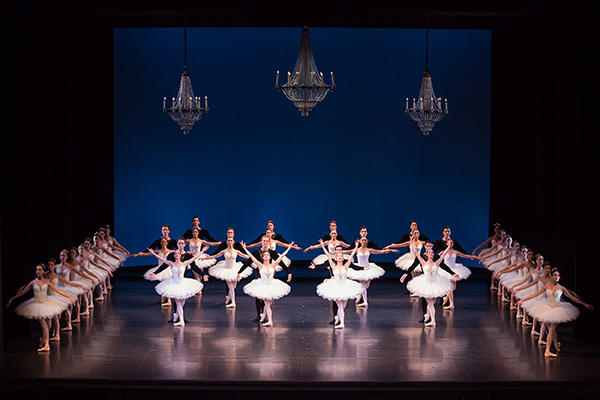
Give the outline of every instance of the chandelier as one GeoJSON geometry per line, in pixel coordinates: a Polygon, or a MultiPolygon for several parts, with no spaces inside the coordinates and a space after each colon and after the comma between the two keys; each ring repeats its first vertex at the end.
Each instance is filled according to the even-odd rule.
{"type": "Polygon", "coordinates": [[[186,136],[190,132],[196,122],[201,119],[203,111],[208,113],[207,96],[204,97],[204,108],[202,105],[202,98],[194,96],[189,73],[187,70],[187,28],[184,28],[184,69],[181,76],[179,88],[177,96],[172,98],[172,103],[171,107],[167,108],[166,103],[166,97],[163,97],[163,112],[167,113],[171,119],[175,121],[186,136]]]}
{"type": "Polygon", "coordinates": [[[433,89],[431,75],[428,70],[428,29],[426,29],[426,64],[425,71],[422,78],[419,95],[418,99],[412,98],[412,107],[409,107],[409,99],[406,97],[406,106],[405,111],[418,126],[422,133],[427,136],[432,130],[437,122],[441,121],[448,112],[447,99],[444,99],[444,107],[442,107],[442,99],[436,97],[433,89]]]}
{"type": "Polygon", "coordinates": [[[323,73],[318,71],[313,55],[310,43],[308,27],[304,26],[302,30],[299,54],[294,69],[292,73],[287,72],[287,82],[280,86],[279,83],[279,69],[276,73],[276,78],[275,87],[280,88],[284,94],[298,109],[302,116],[308,116],[314,107],[324,99],[329,92],[335,88],[333,73],[331,71],[331,85],[327,85],[324,80],[323,73]]]}

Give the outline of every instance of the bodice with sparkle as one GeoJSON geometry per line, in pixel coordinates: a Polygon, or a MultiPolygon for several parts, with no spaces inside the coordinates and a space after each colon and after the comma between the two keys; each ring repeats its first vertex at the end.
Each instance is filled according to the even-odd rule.
{"type": "Polygon", "coordinates": [[[344,280],[345,280],[347,275],[347,271],[345,268],[340,270],[341,269],[336,268],[332,268],[333,272],[333,276],[335,279],[344,280]]]}
{"type": "Polygon", "coordinates": [[[512,256],[511,254],[510,262],[511,264],[516,263],[516,262],[521,260],[522,258],[521,254],[516,252],[513,252],[512,256]]]}
{"type": "Polygon", "coordinates": [[[422,266],[424,275],[428,280],[433,280],[437,279],[437,266],[433,264],[429,265],[422,266]]]}
{"type": "MultiPolygon", "coordinates": [[[[54,277],[51,279],[51,283],[56,287],[58,286],[59,282],[59,281],[58,277],[54,277]]],[[[58,295],[49,285],[48,287],[48,295],[58,295]]]]}
{"type": "Polygon", "coordinates": [[[172,274],[173,280],[177,282],[181,281],[184,277],[185,272],[186,268],[180,264],[173,264],[171,267],[172,274]]]}
{"type": "Polygon", "coordinates": [[[364,253],[359,252],[361,251],[357,251],[356,255],[358,263],[359,266],[364,267],[368,265],[369,263],[369,259],[370,253],[368,250],[364,253]]]}
{"type": "Polygon", "coordinates": [[[265,268],[261,268],[259,272],[260,277],[261,279],[272,280],[275,272],[273,268],[269,267],[265,268]]]}
{"type": "Polygon", "coordinates": [[[554,291],[550,289],[546,289],[546,290],[545,294],[548,301],[548,304],[554,307],[560,305],[561,299],[563,293],[562,290],[558,289],[554,291]]]}
{"type": "Polygon", "coordinates": [[[457,257],[456,253],[451,253],[453,254],[445,254],[444,258],[444,262],[452,269],[452,267],[456,265],[456,257],[457,257]]]}
{"type": "Polygon", "coordinates": [[[334,245],[330,242],[329,241],[328,248],[328,252],[332,254],[335,252],[335,248],[336,246],[334,245]]]}
{"type": "Polygon", "coordinates": [[[57,267],[55,272],[60,274],[63,278],[70,281],[71,279],[71,271],[67,268],[59,264],[59,265],[55,266],[57,267]]]}
{"type": "Polygon", "coordinates": [[[276,250],[277,246],[275,242],[273,241],[271,241],[269,247],[270,250],[276,250]]]}
{"type": "Polygon", "coordinates": [[[48,284],[46,283],[39,284],[34,282],[33,287],[34,295],[36,302],[46,302],[48,299],[48,284]]]}
{"type": "Polygon", "coordinates": [[[225,265],[228,268],[233,268],[237,258],[237,254],[235,251],[231,252],[229,251],[225,251],[224,255],[225,265]]]}
{"type": "Polygon", "coordinates": [[[413,256],[415,248],[417,251],[415,252],[419,253],[421,252],[422,246],[421,244],[415,247],[411,242],[409,246],[410,252],[413,256]]]}
{"type": "Polygon", "coordinates": [[[189,244],[190,252],[193,254],[198,254],[200,251],[202,246],[202,242],[200,241],[195,245],[194,243],[190,241],[189,244]]]}

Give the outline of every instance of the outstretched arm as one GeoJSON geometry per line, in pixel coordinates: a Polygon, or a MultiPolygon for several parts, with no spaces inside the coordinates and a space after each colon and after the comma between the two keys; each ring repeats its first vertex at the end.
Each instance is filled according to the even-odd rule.
{"type": "Polygon", "coordinates": [[[218,253],[213,255],[211,255],[205,256],[204,259],[213,259],[221,257],[225,252],[227,250],[223,250],[218,253]]]}
{"type": "Polygon", "coordinates": [[[69,295],[63,291],[59,289],[51,282],[47,280],[46,281],[47,283],[50,288],[55,292],[63,296],[63,297],[67,297],[70,300],[71,304],[75,304],[75,300],[69,295]]]}
{"type": "Polygon", "coordinates": [[[517,305],[521,305],[522,303],[526,301],[534,298],[544,293],[546,289],[545,285],[544,287],[535,293],[517,302],[517,305]]]}
{"type": "Polygon", "coordinates": [[[472,253],[473,256],[474,254],[475,256],[476,252],[489,243],[490,243],[493,237],[494,236],[490,237],[482,243],[475,248],[472,253]]]}
{"type": "Polygon", "coordinates": [[[32,279],[32,281],[18,291],[13,297],[9,299],[6,306],[9,307],[13,300],[23,295],[29,291],[33,285],[34,281],[32,279]]]}
{"type": "MultiPolygon", "coordinates": [[[[358,248],[358,240],[355,244],[355,246],[352,251],[350,256],[344,265],[344,268],[348,268],[352,263],[353,258],[358,248]]],[[[331,258],[330,259],[331,261],[331,258]]]]}
{"type": "Polygon", "coordinates": [[[410,240],[402,243],[393,243],[384,247],[384,249],[393,248],[397,248],[409,246],[410,242],[410,240]]]}
{"type": "Polygon", "coordinates": [[[273,267],[276,267],[290,250],[294,245],[294,243],[293,241],[287,245],[287,249],[279,256],[275,262],[274,261],[273,267]]]}
{"type": "Polygon", "coordinates": [[[257,266],[261,267],[263,266],[262,262],[257,259],[248,251],[248,246],[242,241],[240,243],[248,256],[257,266]]]}
{"type": "Polygon", "coordinates": [[[564,294],[571,300],[589,309],[591,309],[594,307],[590,304],[588,304],[584,302],[581,300],[570,291],[564,287],[561,286],[562,289],[564,294]]]}

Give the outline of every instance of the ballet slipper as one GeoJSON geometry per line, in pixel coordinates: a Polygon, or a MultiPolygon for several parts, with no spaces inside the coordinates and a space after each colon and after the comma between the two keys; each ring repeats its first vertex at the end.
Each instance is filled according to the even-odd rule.
{"type": "Polygon", "coordinates": [[[544,345],[548,343],[540,338],[537,342],[539,345],[544,345]]]}
{"type": "Polygon", "coordinates": [[[228,304],[225,306],[228,308],[234,308],[236,307],[236,303],[234,302],[232,302],[228,304]]]}
{"type": "Polygon", "coordinates": [[[46,345],[37,349],[37,352],[46,352],[50,351],[50,348],[48,344],[46,344],[46,345]]]}
{"type": "Polygon", "coordinates": [[[432,320],[429,320],[431,321],[425,323],[424,326],[427,327],[434,327],[436,326],[436,322],[432,320]]]}
{"type": "Polygon", "coordinates": [[[553,353],[549,351],[545,351],[544,356],[545,357],[557,357],[557,354],[555,353],[553,353]]]}
{"type": "Polygon", "coordinates": [[[185,326],[185,322],[182,320],[176,322],[172,325],[177,326],[185,326]]]}
{"type": "Polygon", "coordinates": [[[72,327],[70,326],[65,327],[61,328],[61,331],[72,331],[72,327]]]}
{"type": "Polygon", "coordinates": [[[343,324],[338,324],[334,326],[334,329],[344,329],[345,327],[345,325],[343,324]]]}
{"type": "Polygon", "coordinates": [[[269,321],[261,324],[264,327],[268,327],[273,326],[273,323],[270,319],[269,321]]]}
{"type": "Polygon", "coordinates": [[[161,303],[161,307],[171,307],[171,303],[169,302],[164,302],[166,303],[161,303]]]}
{"type": "Polygon", "coordinates": [[[452,302],[450,305],[446,306],[443,307],[444,310],[450,310],[454,309],[454,305],[452,302]]]}
{"type": "Polygon", "coordinates": [[[76,324],[80,323],[81,319],[80,321],[80,318],[76,318],[78,319],[72,319],[71,322],[72,324],[76,324]]]}

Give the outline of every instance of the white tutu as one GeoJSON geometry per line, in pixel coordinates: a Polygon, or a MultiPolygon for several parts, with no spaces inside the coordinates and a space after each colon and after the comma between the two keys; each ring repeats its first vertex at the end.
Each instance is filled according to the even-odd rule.
{"type": "Polygon", "coordinates": [[[48,295],[48,285],[45,283],[41,284],[34,284],[33,287],[34,297],[21,303],[15,308],[15,312],[19,315],[28,319],[40,319],[51,318],[62,313],[67,307],[67,303],[63,302],[56,296],[48,295]]]}
{"type": "Polygon", "coordinates": [[[452,288],[450,280],[442,277],[432,276],[425,274],[416,277],[407,283],[407,288],[413,295],[425,298],[433,298],[445,296],[452,288]]]}
{"type": "MultiPolygon", "coordinates": [[[[449,264],[449,268],[459,276],[460,280],[464,280],[468,278],[471,274],[471,270],[467,267],[459,263],[457,263],[451,266],[449,264]]],[[[448,279],[454,283],[455,279],[453,275],[442,269],[439,270],[442,274],[441,276],[448,279]]]]}
{"type": "Polygon", "coordinates": [[[579,316],[580,312],[578,308],[571,304],[566,302],[560,302],[554,306],[554,304],[546,306],[545,310],[539,310],[539,315],[535,317],[542,323],[562,323],[575,320],[579,316]]]}
{"type": "Polygon", "coordinates": [[[123,262],[127,259],[127,255],[123,252],[120,250],[113,250],[113,254],[114,254],[123,262]]]}
{"type": "MultiPolygon", "coordinates": [[[[326,254],[322,254],[316,257],[312,260],[312,264],[316,265],[327,264],[328,262],[328,257],[326,254]]],[[[344,258],[344,260],[347,260],[349,258],[349,254],[343,254],[344,258]]],[[[332,254],[332,259],[335,259],[335,257],[333,253],[332,254]]]]}
{"type": "Polygon", "coordinates": [[[172,278],[172,273],[170,268],[167,268],[160,272],[159,274],[155,274],[156,273],[154,272],[161,266],[159,265],[154,267],[147,270],[143,277],[147,280],[152,281],[164,281],[164,280],[172,278]],[[153,278],[149,275],[154,274],[154,278],[153,278]]]}
{"type": "Polygon", "coordinates": [[[413,263],[415,259],[415,256],[410,252],[408,252],[396,259],[394,263],[395,263],[396,267],[397,267],[403,270],[408,270],[413,263]]]}
{"type": "Polygon", "coordinates": [[[192,297],[202,290],[203,284],[194,279],[186,278],[180,278],[178,279],[170,278],[159,283],[155,288],[156,292],[160,295],[166,297],[176,299],[186,299],[192,297]]]}
{"type": "MultiPolygon", "coordinates": [[[[212,267],[208,270],[208,274],[218,279],[231,282],[232,281],[237,281],[238,271],[242,266],[244,264],[241,262],[236,262],[231,265],[225,260],[223,260],[218,262],[212,267]]],[[[252,269],[246,267],[240,274],[241,278],[246,278],[252,274],[252,269]]]]}
{"type": "Polygon", "coordinates": [[[349,268],[347,272],[347,278],[358,281],[368,281],[379,278],[385,274],[385,270],[379,266],[373,263],[368,263],[368,269],[357,270],[349,268]]]}
{"type": "Polygon", "coordinates": [[[319,296],[327,300],[333,301],[353,299],[357,298],[362,292],[362,285],[355,281],[343,278],[333,277],[326,280],[317,286],[316,291],[319,296]]]}
{"type": "Polygon", "coordinates": [[[243,290],[247,295],[264,300],[273,300],[278,299],[290,293],[291,287],[287,284],[277,279],[269,278],[258,278],[260,279],[255,279],[243,287],[243,290]]]}
{"type": "Polygon", "coordinates": [[[205,270],[203,269],[208,268],[216,264],[217,263],[216,259],[205,259],[207,260],[201,259],[199,259],[195,261],[195,263],[201,270],[205,270]]]}

